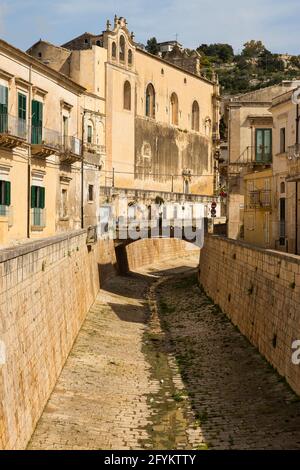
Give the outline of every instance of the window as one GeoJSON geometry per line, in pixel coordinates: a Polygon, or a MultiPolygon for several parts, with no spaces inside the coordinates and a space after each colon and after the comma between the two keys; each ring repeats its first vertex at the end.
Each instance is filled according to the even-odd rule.
{"type": "Polygon", "coordinates": [[[124,36],[121,36],[120,39],[119,47],[120,47],[119,53],[119,57],[120,61],[124,62],[125,60],[125,41],[124,36]]]}
{"type": "Polygon", "coordinates": [[[94,186],[92,185],[88,185],[88,201],[91,202],[94,200],[94,186]]]}
{"type": "Polygon", "coordinates": [[[40,58],[42,58],[42,53],[40,51],[38,54],[39,59],[40,58]]]}
{"type": "Polygon", "coordinates": [[[128,52],[128,65],[132,65],[133,60],[133,56],[131,48],[128,52]]]}
{"type": "Polygon", "coordinates": [[[148,84],[146,91],[146,116],[153,118],[155,118],[155,91],[153,86],[150,82],[150,84],[148,84]]]}
{"type": "Polygon", "coordinates": [[[192,130],[199,132],[199,105],[197,101],[194,101],[192,107],[192,130]]]}
{"type": "Polygon", "coordinates": [[[40,186],[31,186],[31,208],[35,208],[44,209],[45,205],[45,188],[40,186]]]}
{"type": "Polygon", "coordinates": [[[26,135],[26,123],[27,107],[26,105],[27,99],[26,95],[22,94],[23,93],[18,93],[18,133],[20,137],[25,137],[26,135]]]}
{"type": "Polygon", "coordinates": [[[92,142],[93,133],[93,129],[91,125],[88,125],[87,130],[87,142],[91,144],[92,142]]]}
{"type": "Polygon", "coordinates": [[[35,100],[32,100],[32,132],[31,143],[34,144],[41,144],[42,142],[42,138],[43,116],[43,103],[35,100]]]}
{"type": "Polygon", "coordinates": [[[86,45],[87,43],[88,45],[89,41],[86,37],[84,41],[86,45]]]}
{"type": "Polygon", "coordinates": [[[63,116],[63,144],[65,148],[68,148],[68,118],[67,116],[63,116]]]}
{"type": "Polygon", "coordinates": [[[164,75],[164,69],[162,67],[161,71],[161,75],[164,75]]]}
{"type": "Polygon", "coordinates": [[[283,194],[286,192],[285,187],[285,182],[281,182],[280,185],[280,193],[283,194]]]}
{"type": "Polygon", "coordinates": [[[286,151],[286,128],[281,128],[280,131],[280,153],[285,153],[286,151]]]}
{"type": "Polygon", "coordinates": [[[36,227],[41,227],[45,226],[44,218],[45,198],[45,189],[44,187],[32,185],[31,188],[31,207],[32,221],[32,225],[36,227]]]}
{"type": "Polygon", "coordinates": [[[269,245],[270,241],[270,213],[268,212],[267,211],[264,215],[264,240],[266,245],[269,245]]]}
{"type": "Polygon", "coordinates": [[[131,86],[128,80],[124,83],[123,100],[123,106],[125,110],[131,110],[131,86]]]}
{"type": "Polygon", "coordinates": [[[67,189],[62,189],[61,196],[61,216],[62,218],[66,218],[68,214],[68,206],[67,202],[68,194],[67,189]]]}
{"type": "Polygon", "coordinates": [[[284,198],[280,198],[280,202],[279,206],[280,210],[280,228],[279,226],[280,232],[280,237],[279,241],[281,246],[285,245],[286,229],[286,199],[284,198]]]}
{"type": "Polygon", "coordinates": [[[8,87],[1,85],[0,86],[0,132],[7,132],[8,130],[8,87]]]}
{"type": "Polygon", "coordinates": [[[115,59],[116,59],[116,43],[114,42],[112,42],[112,58],[115,59]]]}
{"type": "Polygon", "coordinates": [[[7,215],[7,207],[10,206],[11,200],[11,183],[8,181],[0,181],[0,215],[5,216],[7,215]]]}
{"type": "Polygon", "coordinates": [[[172,93],[170,101],[171,105],[171,123],[174,125],[178,125],[178,98],[176,94],[177,93],[172,93]]]}
{"type": "Polygon", "coordinates": [[[272,129],[256,129],[255,140],[255,145],[256,153],[255,151],[256,162],[266,163],[270,163],[272,160],[272,129]]]}

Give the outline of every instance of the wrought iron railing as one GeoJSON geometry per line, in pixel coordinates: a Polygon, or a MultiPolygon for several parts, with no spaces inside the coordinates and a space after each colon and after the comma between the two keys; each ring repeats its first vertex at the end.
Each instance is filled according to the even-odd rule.
{"type": "Polygon", "coordinates": [[[300,158],[300,144],[295,144],[293,145],[288,147],[288,151],[287,155],[289,160],[296,160],[300,158]]]}
{"type": "Polygon", "coordinates": [[[81,154],[81,147],[82,143],[81,140],[75,137],[71,136],[63,136],[62,141],[62,151],[68,153],[72,153],[72,154],[80,156],[81,154]]]}
{"type": "Polygon", "coordinates": [[[35,227],[42,227],[42,228],[46,226],[46,210],[41,208],[32,208],[31,211],[31,225],[35,227]]]}
{"type": "Polygon", "coordinates": [[[85,142],[83,146],[85,152],[95,154],[102,154],[106,153],[106,147],[102,145],[85,142]]]}
{"type": "Polygon", "coordinates": [[[61,134],[58,132],[54,130],[43,127],[37,127],[33,126],[32,129],[31,143],[34,145],[35,144],[40,145],[44,145],[50,147],[55,148],[59,150],[61,146],[61,134]]]}
{"type": "Polygon", "coordinates": [[[259,153],[257,152],[258,148],[253,146],[247,146],[236,161],[234,162],[230,162],[230,164],[246,165],[249,164],[270,164],[272,161],[272,154],[270,150],[270,147],[264,146],[260,146],[259,148],[260,152],[259,153]]]}
{"type": "Polygon", "coordinates": [[[8,225],[10,228],[13,224],[13,208],[12,206],[8,206],[6,205],[0,204],[0,216],[9,218],[8,219],[8,225]]]}
{"type": "Polygon", "coordinates": [[[13,116],[9,114],[0,114],[0,134],[6,134],[21,138],[22,139],[26,140],[27,139],[28,131],[27,124],[26,120],[13,116]]]}
{"type": "Polygon", "coordinates": [[[247,204],[249,208],[270,208],[271,206],[271,190],[253,190],[255,191],[250,191],[248,194],[248,204],[247,204]]]}

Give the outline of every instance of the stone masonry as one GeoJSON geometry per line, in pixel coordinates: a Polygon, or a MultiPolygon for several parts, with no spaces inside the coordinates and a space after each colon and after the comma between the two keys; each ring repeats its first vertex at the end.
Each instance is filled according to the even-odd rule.
{"type": "Polygon", "coordinates": [[[274,251],[257,248],[244,243],[214,236],[207,236],[200,259],[199,279],[205,291],[222,310],[259,351],[278,371],[287,381],[296,393],[300,394],[300,366],[292,363],[292,345],[295,340],[300,340],[300,261],[299,257],[274,251]]]}

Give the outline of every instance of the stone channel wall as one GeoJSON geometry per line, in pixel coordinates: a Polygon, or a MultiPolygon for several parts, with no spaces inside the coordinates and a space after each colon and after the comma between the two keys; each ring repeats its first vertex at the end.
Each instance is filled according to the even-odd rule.
{"type": "Polygon", "coordinates": [[[269,250],[260,249],[244,243],[216,236],[207,236],[201,255],[199,273],[199,280],[205,291],[239,329],[261,353],[278,371],[287,381],[296,393],[300,395],[300,365],[294,365],[292,359],[292,343],[296,340],[300,340],[300,257],[269,250]]]}
{"type": "Polygon", "coordinates": [[[1,348],[0,383],[0,449],[21,449],[25,448],[59,375],[87,313],[100,288],[100,279],[111,275],[114,271],[115,263],[113,242],[101,241],[89,247],[86,244],[86,232],[81,230],[22,245],[9,249],[0,251],[0,344],[1,348]]]}
{"type": "MultiPolygon", "coordinates": [[[[94,301],[102,283],[117,272],[114,242],[109,240],[102,240],[88,247],[86,243],[87,235],[85,230],[79,230],[24,244],[0,251],[0,449],[24,449],[31,436],[33,431],[60,373],[88,311],[94,301]]],[[[193,245],[176,239],[164,240],[144,240],[138,241],[127,247],[127,253],[129,269],[134,269],[146,264],[180,255],[184,255],[194,249],[193,245]]]]}
{"type": "Polygon", "coordinates": [[[132,270],[138,269],[139,267],[148,265],[159,261],[171,259],[179,256],[183,257],[192,253],[200,253],[199,248],[188,242],[178,239],[157,239],[145,239],[139,240],[131,244],[126,247],[126,255],[129,269],[132,270]]]}

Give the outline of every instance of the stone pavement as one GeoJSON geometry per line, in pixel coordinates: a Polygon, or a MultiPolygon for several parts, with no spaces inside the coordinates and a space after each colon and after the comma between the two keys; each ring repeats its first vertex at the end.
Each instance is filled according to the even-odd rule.
{"type": "Polygon", "coordinates": [[[200,290],[196,283],[196,276],[191,270],[198,260],[191,258],[175,259],[170,263],[158,263],[129,276],[113,279],[99,294],[82,328],[29,444],[28,449],[220,449],[300,448],[300,401],[246,340],[200,290]]]}

